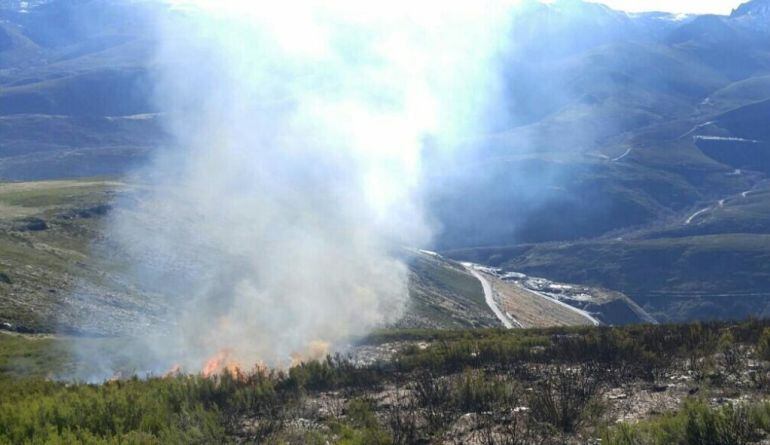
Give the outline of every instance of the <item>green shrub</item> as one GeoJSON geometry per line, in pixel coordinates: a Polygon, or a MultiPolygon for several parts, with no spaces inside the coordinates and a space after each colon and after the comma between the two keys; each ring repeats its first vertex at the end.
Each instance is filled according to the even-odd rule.
{"type": "Polygon", "coordinates": [[[770,361],[770,328],[764,328],[757,342],[756,350],[758,358],[770,361]]]}
{"type": "Polygon", "coordinates": [[[467,370],[457,380],[453,389],[453,402],[457,410],[464,413],[481,413],[499,410],[511,410],[517,406],[518,398],[513,384],[497,377],[487,375],[482,371],[475,371],[467,370]]]}
{"type": "Polygon", "coordinates": [[[667,445],[671,444],[686,445],[747,445],[758,441],[770,425],[770,406],[766,403],[750,406],[735,406],[729,405],[719,408],[712,408],[702,401],[688,401],[679,412],[664,415],[636,424],[621,424],[605,432],[602,444],[607,445],[667,445]]]}
{"type": "Polygon", "coordinates": [[[372,401],[359,398],[351,400],[348,404],[346,411],[346,422],[333,425],[333,431],[341,437],[337,443],[340,445],[388,445],[392,444],[392,439],[385,429],[381,427],[374,413],[374,406],[372,401]]]}
{"type": "Polygon", "coordinates": [[[34,381],[4,382],[3,397],[0,401],[0,443],[18,444],[27,443],[111,443],[115,442],[140,443],[205,443],[222,442],[225,438],[218,408],[214,405],[206,406],[201,397],[201,391],[206,385],[204,380],[192,378],[115,382],[98,385],[79,385],[67,386],[57,383],[34,381]]]}

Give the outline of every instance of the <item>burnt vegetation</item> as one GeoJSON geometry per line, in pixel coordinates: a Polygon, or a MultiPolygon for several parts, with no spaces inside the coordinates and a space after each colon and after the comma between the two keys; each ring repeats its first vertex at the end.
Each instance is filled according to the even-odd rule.
{"type": "Polygon", "coordinates": [[[751,444],[766,439],[770,430],[770,322],[754,320],[736,324],[711,323],[613,328],[568,328],[529,330],[419,331],[383,331],[364,340],[371,347],[400,344],[400,352],[391,359],[362,366],[353,356],[331,356],[321,361],[304,363],[287,370],[220,376],[213,378],[185,375],[161,378],[116,380],[97,385],[59,382],[43,378],[20,378],[6,373],[14,357],[39,353],[37,349],[24,350],[24,341],[0,339],[6,347],[2,354],[0,396],[0,443],[282,443],[403,444],[468,443],[496,445],[584,443],[621,444],[751,444]]]}

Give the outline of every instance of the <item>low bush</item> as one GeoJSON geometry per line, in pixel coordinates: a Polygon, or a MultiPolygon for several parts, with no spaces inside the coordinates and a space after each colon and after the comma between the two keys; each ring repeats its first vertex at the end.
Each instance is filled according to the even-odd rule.
{"type": "Polygon", "coordinates": [[[529,396],[528,400],[533,418],[541,422],[548,423],[564,433],[573,433],[586,421],[600,414],[602,407],[598,397],[600,386],[600,382],[595,368],[590,365],[582,365],[574,367],[559,366],[545,371],[545,377],[529,396]]]}
{"type": "MultiPolygon", "coordinates": [[[[47,348],[59,340],[0,336],[0,444],[75,443],[228,443],[237,440],[252,443],[357,443],[392,444],[422,443],[464,427],[470,418],[472,432],[488,445],[537,444],[539,439],[593,434],[607,419],[599,418],[604,406],[601,396],[604,387],[640,387],[642,381],[667,381],[673,374],[684,373],[693,378],[693,394],[704,394],[718,385],[723,395],[729,388],[724,383],[735,381],[739,389],[770,390],[770,374],[766,363],[745,367],[748,356],[770,359],[770,326],[767,321],[752,320],[740,323],[698,323],[686,325],[648,325],[598,329],[589,327],[523,330],[417,331],[380,332],[371,337],[377,341],[423,340],[429,344],[404,349],[391,364],[359,366],[346,357],[332,356],[320,361],[301,364],[286,371],[204,379],[198,376],[124,380],[95,385],[45,381],[50,365],[59,366],[69,360],[62,348],[47,348]],[[295,427],[314,398],[339,400],[339,409],[314,419],[321,427],[304,431],[295,427]],[[386,390],[390,394],[395,385],[397,403],[385,396],[377,406],[364,397],[386,390]]],[[[677,412],[630,425],[621,424],[604,431],[605,444],[713,444],[738,445],[751,442],[770,431],[770,404],[717,408],[693,400],[677,412]]]]}
{"type": "Polygon", "coordinates": [[[770,425],[770,404],[764,403],[747,406],[728,405],[716,408],[709,407],[703,400],[688,401],[680,411],[664,415],[636,424],[621,424],[605,432],[602,445],[746,445],[755,443],[765,435],[770,425]]]}

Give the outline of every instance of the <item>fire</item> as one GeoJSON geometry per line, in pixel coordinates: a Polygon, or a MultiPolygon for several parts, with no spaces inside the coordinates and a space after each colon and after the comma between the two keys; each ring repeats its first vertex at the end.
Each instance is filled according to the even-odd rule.
{"type": "Polygon", "coordinates": [[[175,364],[165,373],[164,373],[163,377],[166,378],[178,376],[182,374],[182,369],[180,364],[175,364]]]}
{"type": "MultiPolygon", "coordinates": [[[[201,370],[201,376],[208,378],[222,375],[226,373],[236,378],[243,379],[246,374],[243,369],[248,369],[241,364],[235,357],[234,351],[230,348],[224,348],[206,361],[201,370]]],[[[330,345],[327,341],[316,340],[309,343],[308,347],[301,353],[297,353],[291,354],[291,366],[297,365],[303,362],[322,359],[329,353],[330,345]]],[[[267,373],[268,367],[262,362],[257,362],[252,369],[256,373],[267,373]]],[[[288,362],[285,362],[278,367],[285,367],[288,362]]],[[[175,368],[173,371],[179,372],[175,368]]]]}
{"type": "Polygon", "coordinates": [[[207,378],[227,373],[233,376],[238,376],[242,375],[241,367],[239,363],[234,359],[232,350],[227,348],[222,350],[206,361],[202,369],[201,374],[202,376],[207,378]]]}
{"type": "Polygon", "coordinates": [[[296,353],[292,354],[291,366],[295,366],[300,364],[303,362],[323,359],[329,352],[330,346],[328,342],[320,340],[315,340],[310,342],[307,349],[304,353],[296,353]]]}

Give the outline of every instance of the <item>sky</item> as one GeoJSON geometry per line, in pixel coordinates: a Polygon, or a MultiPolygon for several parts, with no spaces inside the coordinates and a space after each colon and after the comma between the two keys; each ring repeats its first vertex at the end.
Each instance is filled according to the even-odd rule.
{"type": "Polygon", "coordinates": [[[663,11],[675,13],[697,13],[728,14],[735,8],[747,0],[640,0],[595,0],[596,2],[603,3],[613,8],[630,12],[651,11],[663,11]]]}
{"type": "MultiPolygon", "coordinates": [[[[749,0],[586,0],[608,5],[614,9],[631,12],[652,11],[662,11],[674,13],[722,14],[727,15],[735,8],[749,0]]],[[[173,4],[190,4],[207,5],[216,9],[222,9],[232,5],[250,4],[249,0],[230,0],[224,2],[220,0],[165,0],[173,4]]],[[[434,2],[424,0],[416,3],[430,5],[434,2]]],[[[356,1],[340,0],[336,3],[357,3],[356,1]]],[[[455,2],[442,0],[441,5],[451,4],[455,2]]],[[[456,3],[465,3],[460,0],[456,3]]],[[[553,0],[543,0],[548,2],[553,0]]]]}

